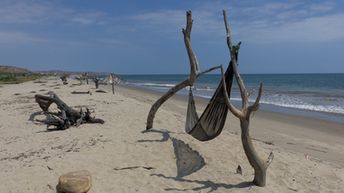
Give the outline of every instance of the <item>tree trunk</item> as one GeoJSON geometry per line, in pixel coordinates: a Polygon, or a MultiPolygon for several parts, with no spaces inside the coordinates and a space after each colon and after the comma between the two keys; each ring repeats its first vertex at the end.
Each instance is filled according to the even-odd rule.
{"type": "Polygon", "coordinates": [[[111,73],[110,75],[111,79],[112,83],[111,81],[112,89],[112,93],[115,94],[115,88],[114,90],[115,82],[114,74],[111,73]]]}
{"type": "Polygon", "coordinates": [[[99,79],[94,79],[96,89],[100,88],[99,87],[99,79]]]}
{"type": "Polygon", "coordinates": [[[112,93],[115,94],[115,93],[114,90],[115,92],[114,85],[115,85],[113,81],[112,84],[112,93]]]}
{"type": "Polygon", "coordinates": [[[167,100],[177,92],[182,89],[186,87],[186,86],[190,86],[190,82],[189,79],[187,79],[173,87],[159,99],[153,104],[149,112],[147,119],[146,129],[148,130],[152,128],[153,127],[153,123],[155,115],[160,106],[167,100]]]}
{"type": "Polygon", "coordinates": [[[255,150],[250,136],[249,133],[249,117],[245,119],[240,120],[241,132],[242,146],[243,144],[244,151],[247,157],[250,164],[254,169],[255,173],[253,182],[255,185],[263,187],[266,183],[266,173],[268,165],[264,161],[260,159],[255,150]]]}

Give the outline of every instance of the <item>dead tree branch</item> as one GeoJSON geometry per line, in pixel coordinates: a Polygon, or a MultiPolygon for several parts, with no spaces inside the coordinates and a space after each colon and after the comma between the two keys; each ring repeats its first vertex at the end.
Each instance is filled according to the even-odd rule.
{"type": "MultiPolygon", "coordinates": [[[[224,20],[227,37],[227,43],[230,53],[233,70],[238,84],[242,100],[242,109],[240,110],[235,107],[230,101],[229,97],[226,95],[226,102],[230,110],[234,115],[240,119],[241,133],[241,138],[244,151],[247,157],[250,164],[254,169],[255,173],[253,183],[259,186],[265,186],[266,182],[266,174],[268,166],[270,165],[274,157],[272,151],[267,160],[268,161],[263,161],[258,155],[253,145],[252,140],[249,134],[249,130],[250,116],[253,111],[257,111],[259,107],[259,103],[262,93],[262,84],[260,84],[259,93],[253,105],[249,105],[249,94],[241,77],[237,67],[237,57],[240,46],[240,44],[233,46],[231,33],[229,25],[227,19],[227,15],[224,9],[223,14],[224,20]]],[[[222,77],[222,81],[225,82],[223,73],[223,69],[221,69],[222,77]]],[[[224,87],[225,91],[224,93],[227,93],[225,85],[224,87]]]]}
{"type": "Polygon", "coordinates": [[[96,89],[98,89],[99,85],[99,83],[100,79],[98,77],[94,77],[93,80],[95,84],[96,89]]]}
{"type": "Polygon", "coordinates": [[[68,84],[67,77],[67,75],[64,75],[60,76],[60,78],[62,81],[64,85],[68,84]]]}
{"type": "Polygon", "coordinates": [[[39,94],[35,95],[35,99],[36,101],[44,112],[45,112],[49,119],[42,121],[47,124],[48,128],[50,126],[55,126],[54,130],[55,129],[67,129],[71,126],[79,126],[80,124],[89,123],[98,123],[103,124],[104,120],[91,117],[91,113],[87,107],[85,113],[81,108],[79,112],[75,110],[70,107],[58,97],[55,93],[51,92],[50,91],[50,96],[39,95],[39,94]],[[60,111],[56,113],[47,111],[52,103],[56,103],[58,110],[60,111]]]}
{"type": "Polygon", "coordinates": [[[220,68],[220,66],[213,67],[206,70],[202,72],[199,72],[199,65],[196,56],[193,51],[192,49],[191,40],[191,34],[193,21],[192,18],[192,12],[187,10],[186,15],[186,28],[182,29],[182,32],[184,36],[184,41],[186,49],[188,54],[190,66],[190,73],[189,78],[176,85],[169,90],[160,98],[153,104],[151,108],[147,117],[146,130],[151,129],[153,126],[153,122],[157,111],[162,104],[172,96],[182,89],[188,86],[192,86],[198,77],[204,74],[214,70],[220,68]]]}

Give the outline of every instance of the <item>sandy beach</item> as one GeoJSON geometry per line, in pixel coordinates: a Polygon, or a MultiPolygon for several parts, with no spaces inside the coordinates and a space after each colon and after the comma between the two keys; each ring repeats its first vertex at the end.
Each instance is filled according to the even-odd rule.
{"type": "MultiPolygon", "coordinates": [[[[86,85],[72,85],[79,82],[70,80],[66,86],[56,77],[44,78],[38,84],[33,81],[18,84],[0,85],[0,193],[56,192],[55,187],[61,174],[76,170],[90,170],[93,179],[90,193],[130,192],[264,192],[344,193],[344,128],[343,124],[296,116],[259,111],[255,113],[251,121],[251,134],[254,139],[255,146],[262,157],[267,157],[272,150],[275,157],[268,171],[266,187],[261,188],[251,184],[253,177],[253,170],[250,166],[243,151],[240,139],[239,120],[229,113],[225,128],[219,137],[209,142],[199,142],[184,132],[184,127],[186,108],[186,97],[176,96],[163,105],[157,114],[153,130],[145,133],[146,119],[150,107],[161,94],[156,92],[122,86],[116,87],[115,96],[111,92],[109,86],[99,86],[108,93],[95,93],[94,84],[86,85]],[[47,132],[46,126],[32,120],[32,114],[41,111],[34,98],[34,94],[44,94],[51,90],[69,105],[77,109],[81,106],[90,108],[95,116],[105,120],[105,124],[87,124],[60,131],[47,132]],[[177,163],[181,161],[192,166],[191,170],[183,170],[177,163]],[[92,95],[86,94],[74,95],[71,91],[91,91],[92,95]],[[239,164],[242,168],[242,175],[235,173],[239,164]]],[[[196,101],[199,112],[203,110],[206,100],[200,98],[196,101]]],[[[37,120],[44,117],[37,115],[37,120]]]]}

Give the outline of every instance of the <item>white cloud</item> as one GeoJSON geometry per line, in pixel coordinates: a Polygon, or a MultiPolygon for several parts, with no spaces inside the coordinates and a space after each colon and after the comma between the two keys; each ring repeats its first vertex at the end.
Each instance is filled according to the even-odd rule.
{"type": "Polygon", "coordinates": [[[68,8],[55,4],[49,3],[48,1],[34,0],[4,0],[0,2],[0,23],[13,24],[19,24],[28,23],[30,24],[46,22],[68,22],[82,24],[86,25],[93,24],[102,23],[106,15],[105,13],[98,11],[81,11],[68,8]]]}
{"type": "MultiPolygon", "coordinates": [[[[335,5],[332,1],[308,4],[300,1],[291,1],[284,3],[276,3],[274,2],[258,4],[256,6],[244,7],[240,7],[240,5],[232,6],[229,13],[229,20],[233,29],[232,30],[234,35],[244,41],[261,42],[280,42],[284,41],[299,42],[317,42],[343,39],[344,33],[344,14],[333,12],[335,5]]],[[[223,3],[221,4],[217,2],[216,4],[205,3],[192,9],[193,13],[194,25],[193,33],[201,34],[210,38],[215,35],[220,36],[224,36],[224,30],[222,14],[220,9],[227,8],[229,4],[223,3]]],[[[166,33],[175,32],[185,26],[185,10],[180,10],[157,10],[136,15],[132,18],[140,25],[151,28],[151,30],[166,33]]]]}
{"type": "Polygon", "coordinates": [[[331,1],[327,1],[325,2],[313,4],[312,3],[309,7],[310,10],[318,12],[325,12],[333,10],[335,7],[335,3],[331,1]]]}
{"type": "Polygon", "coordinates": [[[289,22],[278,26],[268,27],[257,29],[252,29],[252,35],[249,35],[246,31],[246,36],[254,41],[277,42],[287,41],[298,42],[319,42],[336,40],[340,39],[344,39],[344,22],[344,14],[335,14],[331,15],[322,16],[307,18],[299,21],[293,22],[289,22]]]}
{"type": "MultiPolygon", "coordinates": [[[[156,31],[166,33],[173,33],[180,32],[182,28],[185,28],[186,22],[186,10],[158,10],[154,11],[140,14],[131,17],[137,25],[141,25],[149,28],[156,32],[156,31]]],[[[223,24],[217,18],[216,14],[220,14],[222,10],[215,12],[211,12],[207,10],[196,10],[198,9],[192,11],[193,15],[193,33],[201,33],[206,34],[219,33],[219,29],[223,35],[223,24]]]]}
{"type": "MultiPolygon", "coordinates": [[[[230,9],[229,14],[229,18],[236,40],[250,41],[255,42],[280,42],[285,41],[300,42],[325,41],[343,39],[344,24],[344,14],[334,12],[336,4],[332,1],[307,4],[301,1],[291,1],[283,3],[267,2],[269,3],[255,3],[255,6],[249,5],[237,4],[233,5],[223,1],[218,1],[214,2],[200,2],[192,8],[194,21],[193,30],[193,35],[197,35],[206,36],[208,40],[213,36],[224,36],[224,28],[222,14],[222,9],[230,9]]],[[[121,16],[120,20],[110,14],[95,10],[76,10],[57,4],[53,4],[46,1],[38,0],[2,0],[0,3],[0,24],[31,24],[52,23],[57,22],[61,23],[87,25],[104,24],[108,29],[115,28],[113,33],[124,34],[147,32],[152,33],[167,34],[167,38],[174,38],[181,35],[181,28],[185,27],[185,10],[181,9],[162,9],[143,12],[133,16],[121,16]]],[[[0,41],[10,41],[10,39],[23,42],[28,41],[36,42],[43,41],[48,41],[27,33],[9,33],[0,31],[0,41]],[[3,37],[7,36],[7,40],[3,37]]],[[[119,39],[111,37],[107,34],[108,39],[105,42],[98,38],[101,41],[94,40],[95,43],[118,44],[119,39]]]]}
{"type": "Polygon", "coordinates": [[[48,42],[48,40],[41,38],[32,36],[32,35],[26,33],[16,32],[10,31],[12,32],[4,31],[0,31],[0,43],[4,44],[9,43],[29,43],[27,42],[33,43],[31,42],[37,43],[41,43],[48,42]]]}
{"type": "MultiPolygon", "coordinates": [[[[24,32],[12,31],[0,31],[0,44],[8,44],[12,45],[21,44],[53,44],[57,45],[76,46],[83,46],[92,45],[92,42],[88,41],[77,41],[73,40],[57,39],[50,38],[38,36],[34,34],[24,32]]],[[[97,43],[103,43],[105,42],[98,41],[94,41],[97,43]]],[[[112,40],[112,45],[114,42],[114,40],[112,40]]]]}
{"type": "Polygon", "coordinates": [[[45,15],[51,11],[51,7],[47,4],[41,3],[35,3],[28,1],[15,1],[17,0],[10,1],[6,0],[0,2],[0,22],[3,23],[34,23],[47,19],[45,15]]]}

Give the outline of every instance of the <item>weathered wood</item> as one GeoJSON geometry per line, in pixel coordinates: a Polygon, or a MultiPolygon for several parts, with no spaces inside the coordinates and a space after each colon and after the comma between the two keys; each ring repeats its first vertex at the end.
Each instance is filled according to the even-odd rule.
{"type": "Polygon", "coordinates": [[[91,94],[91,92],[89,91],[72,91],[71,94],[91,94]]]}
{"type": "Polygon", "coordinates": [[[96,78],[93,78],[93,80],[95,84],[96,89],[98,89],[99,85],[99,83],[100,79],[98,77],[94,77],[96,78]]]}
{"type": "Polygon", "coordinates": [[[50,96],[46,96],[38,94],[35,95],[35,99],[41,108],[50,118],[43,122],[45,122],[48,126],[55,126],[57,130],[58,129],[66,129],[70,127],[71,126],[77,126],[84,123],[98,123],[102,124],[105,122],[101,119],[97,119],[92,117],[90,111],[86,107],[86,112],[84,112],[81,108],[80,112],[75,110],[70,107],[58,97],[55,93],[51,92],[50,91],[50,96]],[[56,113],[47,111],[52,103],[55,103],[57,107],[60,111],[56,113]]]}
{"type": "Polygon", "coordinates": [[[60,78],[62,81],[64,85],[68,84],[67,79],[67,75],[64,75],[60,76],[60,78]]]}
{"type": "MultiPolygon", "coordinates": [[[[253,183],[258,186],[266,186],[266,174],[268,166],[270,165],[273,159],[273,153],[271,152],[267,160],[267,161],[262,160],[257,153],[252,142],[249,132],[249,126],[251,113],[259,109],[259,103],[262,93],[262,84],[260,84],[259,93],[253,105],[249,105],[249,94],[241,77],[237,67],[237,55],[239,50],[240,44],[233,46],[231,33],[227,19],[227,15],[225,10],[223,10],[223,14],[224,20],[227,36],[227,43],[230,53],[233,70],[238,84],[242,100],[242,109],[240,110],[235,107],[230,101],[229,97],[226,95],[226,102],[231,112],[240,120],[241,132],[241,139],[245,154],[247,157],[250,164],[254,169],[254,178],[253,183]]],[[[224,82],[223,70],[221,70],[222,76],[222,81],[224,82]]],[[[224,87],[225,91],[227,89],[225,85],[224,87]]]]}
{"type": "Polygon", "coordinates": [[[190,10],[186,12],[186,28],[182,30],[184,37],[184,41],[186,49],[188,54],[190,66],[190,73],[189,80],[192,84],[196,79],[196,77],[199,70],[199,65],[196,57],[192,49],[191,42],[191,33],[193,21],[192,17],[192,13],[190,10]]]}
{"type": "Polygon", "coordinates": [[[82,74],[82,79],[86,80],[86,84],[88,85],[89,84],[88,79],[89,79],[88,75],[89,74],[85,72],[85,73],[82,74]]]}
{"type": "Polygon", "coordinates": [[[155,116],[156,113],[162,104],[172,96],[182,89],[188,86],[192,86],[198,77],[204,74],[214,70],[220,68],[220,66],[213,67],[206,70],[202,72],[199,72],[199,65],[196,56],[192,49],[191,40],[192,22],[193,24],[192,16],[192,12],[187,10],[186,15],[186,28],[182,30],[184,37],[185,48],[186,48],[188,54],[190,66],[190,73],[189,78],[176,85],[169,90],[160,98],[153,104],[151,108],[147,117],[146,130],[150,129],[153,127],[153,123],[155,116]]]}
{"type": "Polygon", "coordinates": [[[155,115],[160,106],[167,100],[177,92],[182,89],[186,87],[186,86],[190,86],[190,82],[189,79],[187,79],[173,87],[168,91],[160,98],[153,104],[150,110],[148,115],[147,120],[146,128],[147,130],[152,128],[153,127],[153,123],[155,115]]]}
{"type": "Polygon", "coordinates": [[[100,93],[108,93],[106,91],[102,90],[95,90],[95,92],[100,93]]]}
{"type": "Polygon", "coordinates": [[[112,93],[115,94],[115,88],[114,90],[115,82],[115,78],[114,74],[111,73],[110,75],[111,79],[112,93]]]}

